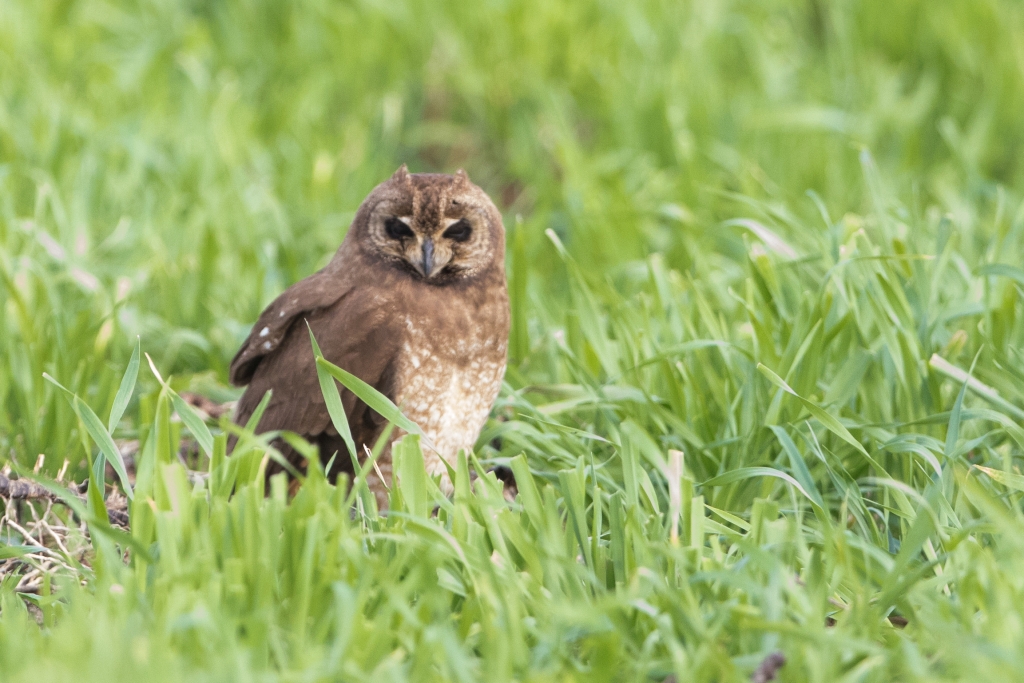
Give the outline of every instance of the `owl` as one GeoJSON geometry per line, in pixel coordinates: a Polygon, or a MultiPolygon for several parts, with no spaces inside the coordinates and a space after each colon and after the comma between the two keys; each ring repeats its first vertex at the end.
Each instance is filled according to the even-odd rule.
{"type": "MultiPolygon", "coordinates": [[[[428,474],[441,476],[442,487],[451,491],[443,459],[453,466],[459,449],[471,450],[495,400],[505,371],[510,320],[504,261],[504,229],[499,211],[485,192],[471,182],[462,169],[455,174],[410,174],[404,164],[392,177],[375,188],[362,203],[339,249],[326,267],[285,290],[263,312],[230,365],[230,382],[247,388],[237,405],[235,422],[245,424],[268,389],[273,395],[256,431],[291,430],[317,446],[325,461],[337,452],[333,474],[352,465],[347,448],[331,421],[320,389],[307,328],[308,323],[326,359],[352,373],[388,397],[421,427],[435,448],[423,450],[428,474]]],[[[372,449],[387,426],[385,420],[345,388],[340,395],[360,460],[366,447],[372,449]]],[[[386,504],[385,486],[391,483],[390,441],[378,461],[381,478],[374,471],[367,480],[382,509],[386,504]]],[[[277,445],[290,459],[298,456],[281,441],[277,445]]],[[[392,443],[402,432],[395,430],[392,443]]]]}

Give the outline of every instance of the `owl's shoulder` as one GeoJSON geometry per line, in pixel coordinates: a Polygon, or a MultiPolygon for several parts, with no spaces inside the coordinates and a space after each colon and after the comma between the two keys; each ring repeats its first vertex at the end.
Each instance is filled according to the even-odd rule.
{"type": "Polygon", "coordinates": [[[316,312],[332,307],[352,291],[351,279],[335,268],[328,267],[311,275],[288,288],[272,301],[261,314],[231,363],[229,371],[229,380],[237,386],[243,386],[251,380],[260,362],[275,351],[285,342],[296,323],[316,312]]]}

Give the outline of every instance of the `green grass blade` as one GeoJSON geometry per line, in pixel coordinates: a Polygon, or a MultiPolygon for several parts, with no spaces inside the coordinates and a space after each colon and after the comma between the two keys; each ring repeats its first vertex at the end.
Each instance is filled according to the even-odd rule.
{"type": "Polygon", "coordinates": [[[133,492],[121,454],[106,428],[89,406],[82,401],[77,395],[67,389],[48,374],[44,372],[43,377],[61,390],[86,429],[90,437],[113,468],[118,476],[125,494],[129,499],[133,499],[133,492]]]}
{"type": "Polygon", "coordinates": [[[408,512],[413,515],[424,518],[428,517],[428,507],[427,476],[422,452],[419,446],[419,439],[417,435],[408,434],[393,445],[392,452],[394,471],[398,478],[398,483],[408,512]]]}
{"type": "Polygon", "coordinates": [[[342,438],[355,462],[363,455],[357,451],[351,432],[347,417],[342,404],[339,391],[326,366],[321,366],[320,362],[323,358],[320,348],[307,321],[307,326],[311,343],[316,361],[316,368],[318,379],[323,397],[333,424],[336,430],[342,438]]]}
{"type": "Polygon", "coordinates": [[[775,373],[762,364],[758,364],[757,369],[773,384],[780,389],[796,398],[824,427],[849,444],[865,456],[871,458],[864,447],[836,418],[814,403],[804,398],[798,394],[775,373]]]}
{"type": "Polygon", "coordinates": [[[1024,492],[1024,476],[1014,473],[1005,472],[991,468],[979,465],[973,465],[973,468],[982,471],[995,481],[1012,490],[1020,492],[1024,492]]]}
{"type": "Polygon", "coordinates": [[[108,431],[112,434],[120,421],[129,403],[136,384],[140,364],[141,340],[137,338],[137,342],[126,370],[123,376],[113,403],[108,421],[108,431]]]}
{"type": "MultiPolygon", "coordinates": [[[[436,450],[436,448],[418,425],[413,421],[406,417],[392,401],[361,379],[326,360],[322,355],[317,355],[316,360],[318,371],[322,370],[342,384],[360,399],[369,407],[390,422],[410,434],[418,435],[427,447],[436,450]]],[[[315,353],[319,354],[319,348],[315,346],[315,353]]],[[[312,340],[312,331],[309,332],[312,340]]]]}
{"type": "Polygon", "coordinates": [[[782,428],[778,426],[770,426],[771,430],[776,436],[788,457],[795,477],[800,483],[805,493],[819,509],[824,509],[825,505],[803,458],[789,434],[782,428]]]}
{"type": "Polygon", "coordinates": [[[0,542],[0,561],[22,557],[28,554],[47,550],[44,546],[22,545],[10,545],[0,542]]]}
{"type": "Polygon", "coordinates": [[[172,403],[179,416],[196,439],[203,451],[208,457],[212,457],[214,446],[214,437],[206,424],[190,405],[183,400],[177,393],[172,391],[171,396],[172,403]]]}
{"type": "Polygon", "coordinates": [[[1024,269],[1007,264],[997,263],[982,265],[975,270],[975,274],[979,276],[998,276],[1008,278],[1020,285],[1024,288],[1024,269]]]}
{"type": "Polygon", "coordinates": [[[798,490],[811,504],[819,512],[823,512],[822,507],[816,499],[818,497],[812,495],[793,477],[782,471],[766,467],[743,467],[712,478],[699,485],[705,487],[716,487],[748,479],[766,476],[780,479],[788,483],[798,490]]]}
{"type": "Polygon", "coordinates": [[[255,432],[264,413],[269,405],[272,398],[272,390],[268,389],[246,423],[245,427],[246,431],[255,432]]]}
{"type": "Polygon", "coordinates": [[[187,426],[207,457],[212,457],[214,445],[214,438],[208,427],[191,406],[186,403],[170,386],[162,377],[151,358],[146,354],[147,360],[152,372],[169,396],[173,406],[183,423],[187,426]]]}
{"type": "Polygon", "coordinates": [[[939,373],[957,382],[963,383],[976,394],[985,399],[993,405],[1015,417],[1017,420],[1024,421],[1024,410],[1006,400],[993,388],[983,383],[969,373],[955,366],[937,354],[933,354],[927,364],[939,373]]]}

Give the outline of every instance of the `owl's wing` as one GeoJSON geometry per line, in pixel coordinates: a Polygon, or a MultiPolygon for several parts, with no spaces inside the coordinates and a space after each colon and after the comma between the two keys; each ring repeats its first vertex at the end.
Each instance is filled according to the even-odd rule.
{"type": "MultiPolygon", "coordinates": [[[[272,390],[272,398],[257,427],[257,431],[290,430],[315,443],[325,437],[337,436],[325,404],[317,376],[315,362],[306,326],[308,322],[325,357],[387,395],[392,394],[391,371],[399,337],[393,328],[392,316],[386,315],[375,297],[357,282],[350,286],[339,285],[332,277],[330,294],[326,293],[327,284],[321,282],[300,291],[294,291],[308,281],[301,282],[281,295],[264,313],[232,365],[232,380],[248,382],[247,390],[238,403],[235,422],[245,424],[268,390],[272,390]]],[[[356,444],[367,443],[372,446],[382,427],[381,420],[345,388],[341,397],[356,444]]]]}
{"type": "Polygon", "coordinates": [[[234,386],[243,386],[249,384],[261,362],[279,348],[293,325],[318,310],[332,305],[345,294],[347,288],[340,282],[336,274],[329,272],[325,269],[317,272],[288,288],[263,311],[249,335],[230,364],[229,379],[234,386]]]}

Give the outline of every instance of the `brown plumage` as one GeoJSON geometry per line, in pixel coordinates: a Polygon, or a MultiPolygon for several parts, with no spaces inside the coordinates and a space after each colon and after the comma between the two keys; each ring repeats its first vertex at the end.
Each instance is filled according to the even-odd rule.
{"type": "MultiPolygon", "coordinates": [[[[232,384],[248,386],[238,405],[235,421],[244,425],[268,389],[273,389],[272,399],[256,431],[291,430],[318,445],[325,460],[337,451],[336,464],[344,469],[352,461],[331,422],[319,386],[306,325],[307,320],[326,358],[384,393],[424,430],[439,452],[424,451],[428,471],[447,481],[441,456],[452,465],[459,449],[472,449],[496,396],[506,365],[509,313],[504,264],[504,230],[499,212],[486,194],[460,171],[454,175],[409,173],[404,166],[366,197],[340,247],[327,267],[288,288],[265,309],[232,362],[229,376],[232,384]]],[[[357,449],[373,447],[387,423],[347,390],[342,390],[342,401],[357,449]]],[[[378,463],[387,480],[391,478],[390,443],[378,463]]],[[[374,474],[369,482],[381,503],[385,503],[382,484],[374,474]]]]}

